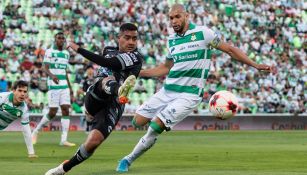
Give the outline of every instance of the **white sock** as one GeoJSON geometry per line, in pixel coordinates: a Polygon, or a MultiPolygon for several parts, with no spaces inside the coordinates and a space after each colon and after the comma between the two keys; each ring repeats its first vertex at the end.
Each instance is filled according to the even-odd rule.
{"type": "Polygon", "coordinates": [[[127,159],[130,164],[134,161],[139,157],[142,155],[154,145],[158,135],[160,134],[156,132],[150,127],[149,127],[146,134],[142,137],[134,148],[132,152],[123,159],[127,159]]]}
{"type": "Polygon", "coordinates": [[[62,129],[61,140],[62,143],[66,141],[67,141],[68,131],[69,131],[70,121],[69,117],[65,117],[67,116],[61,118],[62,129]]]}
{"type": "Polygon", "coordinates": [[[50,121],[48,114],[45,114],[42,118],[38,125],[37,126],[33,131],[33,133],[38,133],[41,128],[50,121]]]}

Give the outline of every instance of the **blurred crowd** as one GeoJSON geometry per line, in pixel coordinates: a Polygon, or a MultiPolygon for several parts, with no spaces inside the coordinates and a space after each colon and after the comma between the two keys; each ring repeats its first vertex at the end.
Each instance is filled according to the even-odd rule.
{"type": "MultiPolygon", "coordinates": [[[[307,3],[303,0],[277,0],[273,1],[265,0],[260,1],[246,0],[223,0],[219,1],[209,0],[180,0],[191,14],[191,21],[199,25],[206,25],[224,36],[224,40],[236,46],[246,52],[250,58],[257,62],[276,66],[278,72],[269,74],[262,73],[253,68],[241,64],[230,59],[228,55],[216,50],[212,52],[212,63],[209,77],[206,82],[206,91],[202,103],[195,112],[201,114],[208,112],[207,104],[212,94],[220,90],[228,90],[236,94],[239,100],[241,113],[302,113],[307,112],[307,38],[307,3]]],[[[168,52],[166,48],[167,36],[173,32],[169,24],[168,13],[169,7],[175,2],[171,0],[152,0],[148,1],[138,0],[95,0],[84,1],[66,0],[4,0],[0,7],[0,91],[7,91],[14,80],[21,79],[29,81],[31,85],[31,91],[45,93],[47,89],[46,81],[48,76],[42,71],[42,64],[44,52],[53,43],[53,35],[59,31],[64,31],[68,40],[73,40],[85,48],[100,54],[105,46],[116,46],[116,35],[122,22],[133,22],[138,25],[140,34],[139,50],[145,56],[144,68],[150,68],[163,62],[168,52]]],[[[71,57],[69,69],[71,82],[75,85],[74,89],[73,108],[75,112],[82,112],[83,98],[83,84],[90,83],[97,65],[93,65],[81,56],[71,51],[71,57]]],[[[126,112],[131,113],[147,98],[162,87],[164,77],[154,79],[153,93],[145,87],[152,87],[140,80],[134,93],[143,94],[144,98],[135,103],[128,104],[126,112]]],[[[42,109],[46,104],[40,101],[33,103],[30,98],[28,102],[35,109],[42,109]]]]}

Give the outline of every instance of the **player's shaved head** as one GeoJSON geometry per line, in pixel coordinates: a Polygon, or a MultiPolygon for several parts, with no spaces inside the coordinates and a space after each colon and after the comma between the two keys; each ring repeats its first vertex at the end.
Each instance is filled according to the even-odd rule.
{"type": "Polygon", "coordinates": [[[187,12],[184,6],[185,5],[179,4],[175,3],[177,4],[172,5],[171,9],[170,7],[170,12],[174,11],[186,13],[187,12]]]}
{"type": "Polygon", "coordinates": [[[174,4],[170,9],[169,14],[170,22],[175,32],[180,35],[186,33],[184,32],[188,30],[189,22],[189,15],[186,10],[184,6],[181,4],[174,4]]]}

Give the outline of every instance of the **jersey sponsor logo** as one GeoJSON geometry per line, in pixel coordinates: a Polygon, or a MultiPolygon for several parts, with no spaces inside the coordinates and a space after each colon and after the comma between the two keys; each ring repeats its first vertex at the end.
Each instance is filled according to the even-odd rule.
{"type": "Polygon", "coordinates": [[[172,54],[174,50],[175,52],[175,47],[173,47],[171,48],[171,52],[172,54]]]}
{"type": "Polygon", "coordinates": [[[138,60],[135,54],[131,53],[128,54],[132,57],[132,58],[134,62],[137,62],[138,60]]]}
{"type": "Polygon", "coordinates": [[[194,48],[199,47],[199,44],[192,44],[187,46],[189,48],[194,48]]]}
{"type": "Polygon", "coordinates": [[[133,61],[131,57],[126,53],[122,53],[124,54],[119,54],[119,55],[123,60],[124,61],[126,66],[130,66],[133,65],[133,61]]]}
{"type": "Polygon", "coordinates": [[[179,51],[180,49],[180,51],[184,50],[188,48],[188,49],[200,47],[200,45],[198,44],[191,44],[189,45],[180,47],[179,51]]]}
{"type": "Polygon", "coordinates": [[[186,59],[193,59],[198,57],[198,55],[196,52],[195,54],[191,54],[182,56],[182,55],[177,56],[173,56],[174,60],[176,61],[186,59]]]}

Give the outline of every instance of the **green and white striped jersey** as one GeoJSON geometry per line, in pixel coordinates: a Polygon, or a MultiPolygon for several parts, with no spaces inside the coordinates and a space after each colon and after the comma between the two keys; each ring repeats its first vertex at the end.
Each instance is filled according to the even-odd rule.
{"type": "Polygon", "coordinates": [[[44,64],[49,64],[49,68],[50,72],[56,76],[59,80],[59,84],[54,83],[52,79],[52,78],[49,77],[48,80],[48,86],[50,90],[55,89],[64,89],[68,88],[68,85],[66,77],[66,69],[68,65],[70,56],[69,52],[66,50],[61,50],[63,51],[58,50],[54,45],[53,47],[46,50],[44,58],[44,64]]]}
{"type": "Polygon", "coordinates": [[[22,125],[26,125],[29,124],[29,115],[27,106],[25,102],[21,103],[22,104],[18,106],[14,106],[13,103],[13,96],[14,96],[13,92],[2,92],[4,93],[0,93],[0,130],[2,130],[4,129],[11,123],[15,120],[19,118],[21,118],[21,123],[22,125]]]}
{"type": "Polygon", "coordinates": [[[200,95],[203,93],[204,84],[209,72],[211,57],[211,47],[217,47],[221,41],[221,37],[210,29],[204,26],[197,26],[191,23],[190,22],[189,27],[184,36],[180,36],[176,34],[171,35],[168,39],[168,43],[167,44],[169,52],[167,59],[173,60],[174,64],[167,76],[164,87],[167,90],[178,92],[182,92],[200,95]]]}

